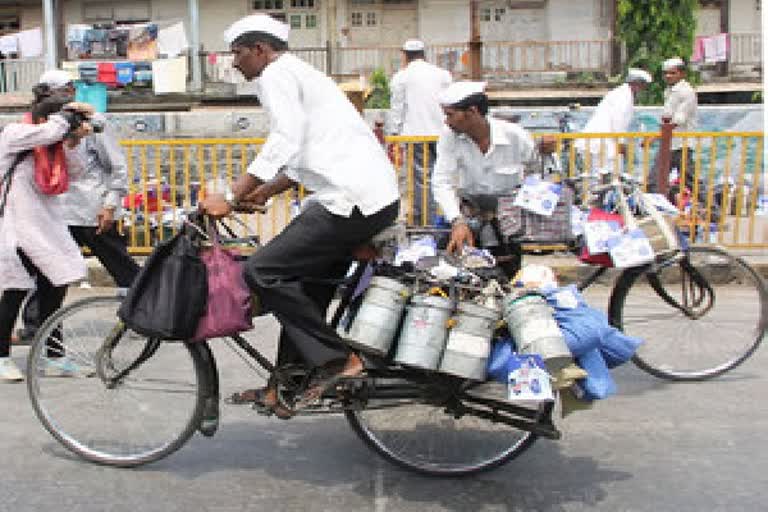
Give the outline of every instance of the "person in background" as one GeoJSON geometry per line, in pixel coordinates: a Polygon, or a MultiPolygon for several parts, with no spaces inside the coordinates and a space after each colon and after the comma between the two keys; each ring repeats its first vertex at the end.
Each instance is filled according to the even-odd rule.
{"type": "MultiPolygon", "coordinates": [[[[634,68],[630,68],[627,73],[625,83],[609,91],[598,104],[582,131],[584,133],[619,133],[628,131],[634,114],[634,105],[638,94],[645,89],[653,80],[651,75],[645,70],[634,68]]],[[[582,160],[586,162],[585,153],[589,153],[590,168],[599,174],[622,172],[620,157],[626,153],[626,146],[617,139],[577,139],[575,147],[582,155],[582,160]]]]}
{"type": "MultiPolygon", "coordinates": [[[[326,311],[336,288],[326,280],[343,277],[350,265],[356,248],[393,223],[400,211],[395,171],[371,129],[331,78],[287,52],[289,26],[267,15],[259,14],[245,17],[232,25],[225,35],[234,56],[234,65],[248,81],[256,80],[258,96],[269,118],[270,132],[259,154],[227,194],[209,194],[200,204],[201,210],[215,217],[228,215],[237,203],[264,204],[271,197],[302,183],[311,192],[313,200],[276,236],[247,260],[244,271],[245,280],[258,297],[266,312],[273,312],[282,327],[278,351],[278,366],[301,363],[313,371],[315,378],[298,403],[300,408],[318,400],[328,388],[342,378],[359,376],[363,370],[363,362],[326,322],[326,311]]],[[[281,418],[289,418],[295,412],[279,400],[275,381],[264,390],[247,390],[232,397],[233,402],[260,402],[281,418]]]]}
{"type": "MultiPolygon", "coordinates": [[[[443,126],[443,114],[437,97],[452,81],[451,75],[448,71],[425,61],[425,45],[421,40],[411,39],[405,42],[402,48],[405,63],[405,67],[394,74],[390,84],[391,95],[388,130],[391,135],[415,136],[439,136],[443,126]]],[[[426,143],[426,162],[425,158],[424,143],[413,144],[413,165],[412,186],[413,198],[407,218],[408,223],[412,225],[432,225],[435,213],[434,203],[429,184],[436,157],[436,142],[426,143]],[[427,188],[424,187],[425,176],[427,180],[427,188]]]]}
{"type": "MultiPolygon", "coordinates": [[[[112,277],[120,288],[128,288],[139,271],[139,266],[128,253],[125,237],[119,232],[116,220],[122,200],[128,190],[128,175],[125,157],[113,130],[102,114],[95,113],[92,119],[93,124],[102,128],[101,133],[94,133],[75,148],[85,162],[85,171],[70,180],[68,191],[58,197],[61,207],[60,212],[73,238],[80,247],[88,247],[112,277]]],[[[27,300],[22,317],[25,325],[17,334],[21,342],[31,340],[42,323],[39,304],[39,295],[34,291],[27,300]]],[[[46,86],[55,94],[74,98],[75,90],[69,74],[62,70],[48,70],[40,78],[40,84],[46,86]]]]}
{"type": "MultiPolygon", "coordinates": [[[[26,122],[8,124],[0,133],[0,168],[5,169],[7,178],[3,180],[0,204],[0,284],[2,291],[0,298],[0,381],[21,381],[23,376],[11,358],[11,334],[23,301],[29,290],[36,286],[39,294],[40,319],[44,321],[62,304],[67,285],[84,278],[86,273],[85,261],[77,245],[72,238],[63,219],[58,197],[44,194],[38,190],[35,179],[36,167],[63,166],[70,177],[83,171],[84,163],[75,149],[83,137],[89,135],[92,129],[86,117],[93,114],[89,105],[69,103],[69,97],[52,96],[50,87],[39,85],[34,88],[35,99],[26,122]],[[12,173],[7,174],[15,162],[16,166],[12,173]]],[[[61,346],[53,336],[47,342],[48,365],[42,369],[48,376],[73,376],[81,369],[64,354],[61,346]]]]}
{"type": "MultiPolygon", "coordinates": [[[[684,61],[679,57],[674,57],[664,61],[662,66],[666,87],[664,93],[664,104],[662,112],[662,118],[669,117],[675,131],[695,131],[697,126],[697,96],[695,91],[686,79],[687,67],[684,61]]],[[[670,148],[670,172],[677,170],[681,175],[685,166],[686,182],[691,187],[694,179],[693,147],[688,147],[685,162],[683,162],[683,140],[679,137],[673,137],[670,148]]],[[[658,188],[658,177],[655,165],[649,177],[648,190],[655,192],[658,188]]]]}
{"type": "MultiPolygon", "coordinates": [[[[664,92],[664,105],[662,111],[662,118],[669,117],[676,132],[691,132],[697,130],[697,112],[698,104],[696,92],[687,80],[687,66],[681,57],[674,57],[665,61],[662,66],[665,81],[667,85],[664,92]]],[[[670,178],[673,183],[669,192],[669,198],[672,204],[685,206],[684,198],[697,201],[699,206],[698,211],[703,217],[707,198],[707,181],[705,176],[695,176],[694,139],[685,140],[680,137],[673,137],[670,146],[670,178]],[[698,189],[698,195],[694,199],[693,194],[698,189]],[[684,184],[680,184],[684,174],[684,184]],[[693,184],[698,180],[698,187],[693,184]]],[[[648,190],[655,193],[659,187],[657,165],[653,166],[648,181],[648,190]]],[[[720,203],[713,201],[709,218],[710,222],[717,223],[720,218],[720,203]]]]}
{"type": "MultiPolygon", "coordinates": [[[[451,233],[447,248],[449,253],[461,253],[465,245],[475,246],[475,236],[469,224],[469,220],[462,212],[462,203],[469,203],[476,212],[495,216],[498,196],[508,194],[522,183],[525,169],[534,163],[536,154],[533,140],[530,134],[518,124],[505,121],[488,116],[488,98],[484,92],[485,82],[455,82],[441,93],[439,100],[445,115],[445,127],[440,135],[437,145],[437,158],[432,185],[435,200],[445,214],[447,221],[451,223],[451,233]]],[[[521,264],[521,247],[504,239],[499,233],[498,224],[491,222],[492,230],[481,244],[490,249],[494,256],[505,256],[507,261],[501,267],[508,276],[514,275],[521,264]]]]}

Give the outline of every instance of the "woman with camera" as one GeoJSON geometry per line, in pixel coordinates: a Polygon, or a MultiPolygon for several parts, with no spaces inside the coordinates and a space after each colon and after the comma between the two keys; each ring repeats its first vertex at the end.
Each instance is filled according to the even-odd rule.
{"type": "MultiPolygon", "coordinates": [[[[38,85],[33,91],[36,97],[31,109],[23,122],[8,124],[0,133],[0,172],[3,178],[0,193],[0,284],[2,291],[0,298],[0,381],[20,381],[23,377],[10,357],[11,333],[23,301],[29,290],[36,286],[41,297],[40,308],[41,317],[45,319],[62,305],[67,285],[84,278],[86,273],[85,261],[76,243],[72,238],[62,217],[59,200],[46,186],[45,177],[75,175],[83,171],[84,162],[75,149],[82,138],[93,132],[88,120],[93,113],[91,106],[70,102],[70,97],[53,94],[50,86],[38,85]]],[[[53,337],[48,342],[49,368],[42,369],[49,375],[75,375],[77,370],[53,337]]]]}
{"type": "MultiPolygon", "coordinates": [[[[119,214],[122,201],[128,192],[128,170],[125,157],[113,129],[102,115],[97,113],[89,120],[95,132],[76,148],[85,162],[85,170],[70,182],[67,192],[59,196],[62,217],[69,227],[70,234],[80,247],[87,246],[111,276],[119,288],[128,288],[139,271],[139,266],[128,253],[126,239],[118,229],[116,218],[119,214]]],[[[40,303],[37,291],[29,296],[23,311],[23,327],[18,333],[20,342],[31,341],[44,320],[40,315],[40,303]]],[[[53,94],[75,98],[75,88],[68,73],[62,69],[44,71],[40,78],[40,84],[49,87],[53,94]]]]}

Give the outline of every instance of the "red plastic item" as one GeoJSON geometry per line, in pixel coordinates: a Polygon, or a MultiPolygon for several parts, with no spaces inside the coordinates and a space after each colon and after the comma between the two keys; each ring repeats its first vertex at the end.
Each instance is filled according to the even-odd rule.
{"type": "Polygon", "coordinates": [[[111,87],[117,87],[117,71],[115,63],[109,62],[105,62],[101,63],[98,63],[97,70],[97,81],[103,83],[111,87]]]}

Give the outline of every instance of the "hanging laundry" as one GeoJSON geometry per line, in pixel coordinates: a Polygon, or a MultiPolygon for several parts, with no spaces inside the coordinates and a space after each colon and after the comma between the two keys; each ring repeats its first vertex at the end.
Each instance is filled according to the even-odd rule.
{"type": "Polygon", "coordinates": [[[158,50],[159,54],[172,58],[176,57],[186,50],[189,46],[185,31],[183,22],[179,22],[164,29],[159,30],[157,39],[158,45],[158,50]]]}
{"type": "Polygon", "coordinates": [[[38,27],[33,29],[22,31],[17,34],[19,52],[22,58],[32,58],[41,56],[43,53],[43,42],[41,29],[38,27]]]}
{"type": "Polygon", "coordinates": [[[712,37],[714,41],[714,50],[715,54],[714,56],[715,62],[723,62],[727,61],[728,57],[729,43],[729,38],[727,33],[721,33],[712,37]]]}
{"type": "Polygon", "coordinates": [[[704,41],[705,37],[701,36],[697,36],[694,42],[693,53],[691,58],[691,62],[699,62],[703,61],[704,57],[704,41]]]}
{"type": "Polygon", "coordinates": [[[6,58],[12,54],[18,53],[18,42],[16,34],[11,34],[0,37],[0,51],[6,58]]]}

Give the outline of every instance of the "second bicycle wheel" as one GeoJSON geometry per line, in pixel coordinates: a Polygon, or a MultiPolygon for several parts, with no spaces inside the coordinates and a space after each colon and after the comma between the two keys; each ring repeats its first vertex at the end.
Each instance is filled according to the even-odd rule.
{"type": "Polygon", "coordinates": [[[685,258],[659,270],[657,274],[625,272],[617,282],[610,308],[611,323],[629,335],[644,340],[633,360],[639,367],[657,377],[675,380],[700,380],[715,377],[741,364],[757,349],[768,328],[768,298],[763,280],[747,263],[723,250],[711,247],[692,247],[685,258]],[[665,291],[661,294],[656,292],[654,284],[665,291]],[[683,305],[682,309],[673,304],[683,305]]]}
{"type": "Polygon", "coordinates": [[[120,326],[117,315],[120,299],[116,297],[93,297],[74,302],[55,313],[40,329],[28,359],[28,389],[35,412],[47,430],[69,450],[90,461],[115,466],[135,466],[159,459],[175,451],[192,435],[199,424],[203,413],[201,361],[197,351],[181,342],[161,342],[157,344],[120,326]],[[150,355],[123,377],[117,378],[143,355],[150,355]]]}
{"type": "MultiPolygon", "coordinates": [[[[466,414],[455,416],[446,410],[446,404],[426,397],[405,400],[394,398],[376,398],[374,392],[365,409],[345,411],[348,422],[359,437],[372,449],[390,462],[410,470],[427,475],[445,477],[466,476],[493,469],[510,461],[528,449],[538,439],[535,434],[483,418],[466,414]]],[[[552,411],[552,402],[542,402],[528,405],[541,421],[548,422],[552,411]]],[[[378,385],[387,386],[384,381],[379,380],[378,385]]]]}

